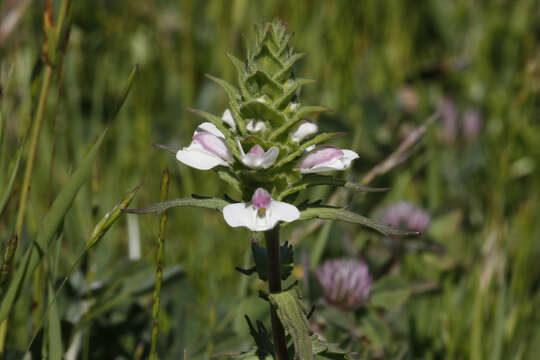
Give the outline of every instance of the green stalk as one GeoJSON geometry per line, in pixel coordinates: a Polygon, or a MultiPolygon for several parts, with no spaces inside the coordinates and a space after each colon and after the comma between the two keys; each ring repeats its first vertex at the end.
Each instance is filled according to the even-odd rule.
{"type": "MultiPolygon", "coordinates": [[[[274,228],[264,233],[265,237],[268,260],[268,273],[269,293],[281,293],[280,262],[280,252],[279,225],[274,228]]],[[[284,328],[279,319],[275,307],[270,304],[272,332],[275,357],[279,360],[288,360],[289,358],[284,328]]]]}
{"type": "MultiPolygon", "coordinates": [[[[156,351],[159,328],[159,312],[160,294],[162,282],[163,272],[164,237],[167,218],[167,214],[165,210],[161,216],[159,232],[157,240],[158,247],[157,256],[156,283],[153,298],[154,296],[153,315],[152,332],[151,349],[149,359],[153,360],[157,359],[156,351]]],[[[169,183],[169,175],[168,170],[166,167],[162,173],[160,199],[161,202],[166,201],[169,183]]]]}

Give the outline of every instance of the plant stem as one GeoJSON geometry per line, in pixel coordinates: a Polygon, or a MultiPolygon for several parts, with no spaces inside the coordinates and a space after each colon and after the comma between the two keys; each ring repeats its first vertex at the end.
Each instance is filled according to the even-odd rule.
{"type": "MultiPolygon", "coordinates": [[[[158,245],[157,258],[156,283],[154,293],[153,318],[151,348],[149,359],[152,360],[157,359],[156,351],[159,326],[159,314],[160,292],[162,283],[163,271],[164,238],[164,235],[167,217],[166,211],[164,211],[161,216],[159,232],[157,241],[158,245]]],[[[162,173],[160,198],[161,203],[162,202],[166,201],[169,182],[169,175],[168,170],[166,167],[162,173]]]]}
{"type": "MultiPolygon", "coordinates": [[[[268,260],[268,280],[270,293],[277,293],[281,292],[280,263],[280,251],[279,226],[277,226],[273,229],[265,232],[265,237],[268,260]]],[[[274,347],[274,351],[275,355],[278,360],[288,360],[289,356],[287,346],[284,329],[278,317],[274,306],[270,305],[271,309],[271,316],[272,332],[274,347]]]]}

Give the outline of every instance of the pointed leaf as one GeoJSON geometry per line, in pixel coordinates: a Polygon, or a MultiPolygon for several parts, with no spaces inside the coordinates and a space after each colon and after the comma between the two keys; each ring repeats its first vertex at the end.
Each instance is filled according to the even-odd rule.
{"type": "Polygon", "coordinates": [[[304,53],[296,53],[288,59],[284,66],[279,72],[274,75],[274,79],[278,82],[282,83],[290,77],[292,70],[293,67],[296,62],[308,54],[304,53]]]}
{"type": "Polygon", "coordinates": [[[299,220],[306,220],[316,218],[327,220],[333,220],[342,221],[359,224],[377,231],[386,236],[416,236],[420,234],[419,232],[396,229],[386,225],[377,222],[363,216],[342,208],[322,207],[311,207],[301,211],[299,220]]]}
{"type": "Polygon", "coordinates": [[[257,101],[251,101],[243,104],[240,108],[240,112],[243,117],[249,119],[258,119],[267,120],[271,122],[275,126],[279,126],[283,124],[286,120],[282,114],[278,111],[274,109],[269,105],[263,102],[257,101]]]}
{"type": "Polygon", "coordinates": [[[54,290],[49,280],[48,285],[48,294],[50,311],[48,312],[47,321],[48,348],[48,359],[55,360],[61,360],[63,353],[62,335],[61,333],[60,318],[56,304],[54,294],[54,290]]]}
{"type": "Polygon", "coordinates": [[[225,200],[217,198],[207,197],[196,197],[192,196],[192,197],[176,199],[166,201],[153,204],[145,208],[135,209],[126,209],[123,211],[130,213],[142,214],[151,213],[160,213],[170,208],[175,207],[198,207],[211,209],[215,210],[222,211],[224,206],[231,204],[225,200]]]}
{"type": "Polygon", "coordinates": [[[246,101],[247,101],[251,100],[251,96],[245,85],[244,80],[245,82],[245,77],[247,76],[246,71],[246,64],[239,59],[233,55],[229,53],[226,53],[227,56],[236,68],[238,77],[238,84],[239,84],[242,95],[246,101]]]}
{"type": "Polygon", "coordinates": [[[238,104],[238,100],[239,101],[241,96],[238,90],[232,85],[226,81],[222,79],[213,76],[209,74],[205,74],[206,77],[213,81],[224,89],[228,96],[231,103],[238,104]]]}
{"type": "Polygon", "coordinates": [[[292,84],[287,87],[286,86],[285,92],[281,97],[274,101],[274,107],[276,108],[280,108],[280,109],[286,106],[289,102],[291,98],[301,86],[313,83],[316,82],[314,81],[316,80],[299,78],[295,80],[292,84]]]}
{"type": "Polygon", "coordinates": [[[246,86],[250,93],[254,97],[259,97],[265,95],[269,96],[273,100],[283,95],[284,91],[281,85],[271,78],[267,73],[260,70],[258,70],[251,74],[247,77],[245,81],[246,86]]]}

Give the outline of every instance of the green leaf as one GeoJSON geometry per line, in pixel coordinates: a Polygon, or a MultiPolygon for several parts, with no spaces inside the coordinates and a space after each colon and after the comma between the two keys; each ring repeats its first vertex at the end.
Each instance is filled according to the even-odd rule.
{"type": "Polygon", "coordinates": [[[281,323],[288,334],[292,337],[295,350],[296,357],[301,360],[308,359],[313,359],[312,331],[309,322],[307,318],[307,314],[300,300],[297,290],[293,289],[280,293],[270,294],[269,298],[272,304],[276,307],[276,311],[281,323]]]}
{"type": "Polygon", "coordinates": [[[62,335],[61,333],[60,318],[56,304],[54,291],[50,281],[48,283],[49,310],[47,320],[47,329],[46,327],[48,338],[48,358],[52,360],[61,360],[63,353],[62,335]]]}
{"type": "Polygon", "coordinates": [[[103,236],[109,229],[117,220],[121,215],[123,210],[127,208],[141,187],[141,184],[132,190],[121,200],[107,213],[104,216],[96,225],[94,229],[89,237],[86,242],[85,251],[89,250],[91,248],[99,242],[103,236]]]}
{"type": "Polygon", "coordinates": [[[249,101],[251,98],[251,96],[245,85],[244,80],[245,82],[245,77],[247,76],[246,71],[246,64],[239,59],[233,55],[229,53],[226,53],[227,56],[236,68],[238,76],[238,81],[240,88],[241,93],[245,100],[249,101]]]}
{"type": "Polygon", "coordinates": [[[164,202],[159,202],[151,205],[145,208],[135,209],[128,209],[122,210],[129,213],[143,214],[148,213],[160,213],[170,208],[175,207],[198,207],[211,209],[215,210],[222,211],[223,207],[230,204],[228,201],[222,199],[209,197],[198,197],[192,196],[192,197],[169,200],[164,202]]]}
{"type": "Polygon", "coordinates": [[[308,54],[304,53],[296,53],[288,59],[283,68],[278,72],[274,75],[274,79],[280,83],[286,80],[290,77],[292,69],[295,63],[302,58],[308,54]]]}
{"type": "MultiPolygon", "coordinates": [[[[268,281],[268,265],[267,252],[266,248],[259,246],[257,243],[253,242],[251,246],[254,260],[255,264],[255,270],[259,276],[262,281],[268,281]]],[[[292,272],[294,260],[293,248],[287,241],[284,244],[280,246],[280,276],[281,280],[285,280],[289,277],[292,272]]]]}
{"type": "Polygon", "coordinates": [[[398,308],[405,303],[411,294],[410,286],[401,278],[397,276],[388,276],[375,282],[372,287],[370,301],[370,305],[387,309],[394,310],[398,308]]]}
{"type": "Polygon", "coordinates": [[[260,359],[264,359],[268,356],[274,356],[273,345],[270,340],[271,336],[266,329],[264,325],[261,321],[256,321],[257,328],[253,325],[249,317],[245,314],[245,318],[248,324],[250,334],[254,340],[257,348],[255,355],[260,359]]]}
{"type": "Polygon", "coordinates": [[[274,107],[277,108],[282,108],[286,106],[289,102],[291,98],[301,86],[313,83],[316,82],[314,81],[316,80],[299,78],[294,81],[290,86],[286,87],[285,92],[281,97],[274,101],[274,107]]]}
{"type": "Polygon", "coordinates": [[[1,217],[5,209],[12,192],[14,183],[19,169],[20,161],[22,156],[23,144],[17,150],[16,154],[13,160],[10,162],[8,180],[7,185],[4,186],[4,190],[0,198],[0,217],[1,217]]]}
{"type": "Polygon", "coordinates": [[[274,80],[265,72],[258,70],[246,77],[245,83],[246,87],[250,93],[254,97],[259,97],[265,95],[269,97],[273,100],[283,95],[284,90],[281,85],[274,80]]]}
{"type": "Polygon", "coordinates": [[[39,228],[36,240],[25,253],[21,262],[17,269],[5,295],[0,305],[0,323],[6,319],[9,314],[20,289],[28,275],[32,274],[39,263],[43,255],[47,250],[55,234],[65,215],[70,208],[73,201],[79,190],[85,182],[91,178],[91,170],[99,149],[107,132],[107,128],[99,138],[85,157],[79,167],[74,173],[70,180],[55,199],[50,209],[45,216],[39,228]]]}
{"type": "Polygon", "coordinates": [[[419,232],[396,229],[386,225],[377,222],[363,216],[342,208],[324,207],[311,207],[301,211],[299,220],[307,220],[317,218],[327,220],[333,220],[342,221],[359,224],[377,231],[386,236],[416,236],[420,234],[419,232]]]}
{"type": "Polygon", "coordinates": [[[222,79],[213,76],[209,74],[205,74],[206,77],[213,81],[224,89],[228,96],[231,103],[237,104],[241,96],[240,95],[239,91],[232,85],[226,81],[222,79]]]}
{"type": "Polygon", "coordinates": [[[286,120],[282,113],[272,108],[270,105],[260,101],[253,100],[245,103],[240,107],[240,112],[243,117],[247,119],[258,119],[267,120],[271,122],[273,126],[279,126],[283,124],[286,120]]]}

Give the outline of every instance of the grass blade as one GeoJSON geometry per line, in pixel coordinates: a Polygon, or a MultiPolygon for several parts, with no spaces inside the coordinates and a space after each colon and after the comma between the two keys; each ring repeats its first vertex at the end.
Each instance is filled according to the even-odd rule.
{"type": "Polygon", "coordinates": [[[47,251],[49,244],[53,238],[55,233],[72,203],[79,190],[86,181],[90,179],[92,166],[102,143],[107,130],[105,130],[83,160],[79,168],[76,170],[71,179],[56,198],[51,208],[47,213],[39,229],[37,239],[26,252],[23,257],[23,261],[18,267],[5,295],[0,305],[0,322],[4,321],[8,316],[21,287],[25,281],[27,271],[31,275],[39,263],[43,254],[47,251]]]}

